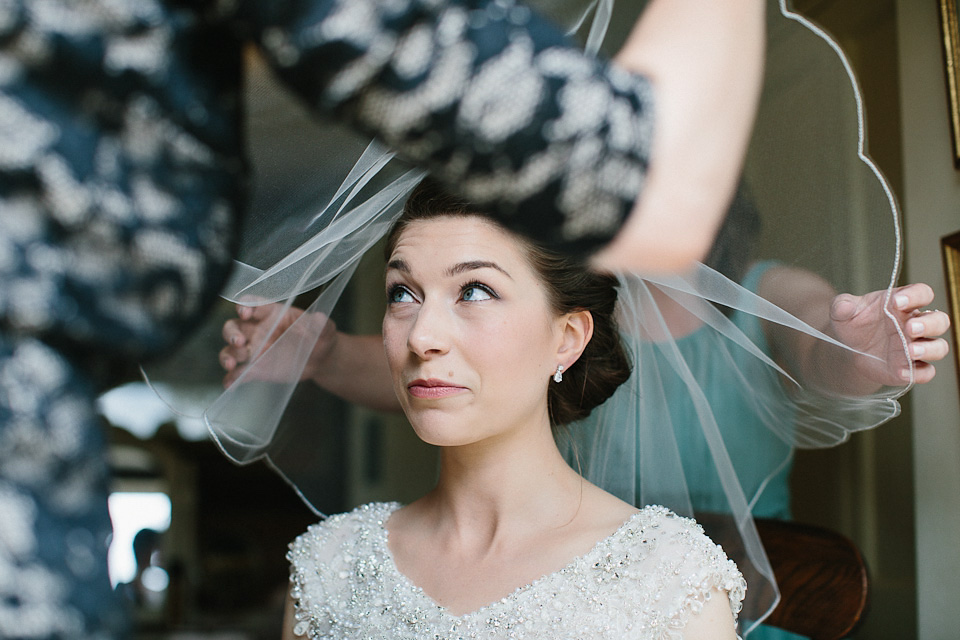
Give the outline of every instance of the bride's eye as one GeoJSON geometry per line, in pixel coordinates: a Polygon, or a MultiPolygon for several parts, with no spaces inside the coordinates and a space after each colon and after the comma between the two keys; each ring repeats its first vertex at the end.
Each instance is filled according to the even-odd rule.
{"type": "Polygon", "coordinates": [[[499,297],[488,287],[479,283],[471,283],[463,286],[461,293],[461,299],[467,302],[489,300],[499,297]]]}
{"type": "Polygon", "coordinates": [[[390,287],[387,292],[387,298],[388,304],[415,302],[415,299],[410,291],[405,286],[397,284],[390,287]]]}

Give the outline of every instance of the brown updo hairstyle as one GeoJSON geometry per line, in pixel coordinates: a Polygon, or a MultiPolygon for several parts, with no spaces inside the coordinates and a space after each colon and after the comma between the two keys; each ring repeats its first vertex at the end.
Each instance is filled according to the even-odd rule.
{"type": "MultiPolygon", "coordinates": [[[[614,315],[618,294],[616,277],[595,273],[582,261],[550,251],[521,236],[515,236],[527,249],[528,260],[546,287],[549,302],[557,315],[584,310],[590,311],[594,321],[593,335],[580,357],[570,368],[564,371],[561,384],[550,382],[548,388],[548,407],[551,424],[555,427],[586,418],[595,407],[603,403],[630,376],[631,366],[622,342],[614,315]]],[[[445,216],[489,216],[466,201],[448,192],[428,176],[416,187],[407,200],[403,212],[387,236],[385,253],[388,260],[401,233],[411,222],[445,216]]]]}

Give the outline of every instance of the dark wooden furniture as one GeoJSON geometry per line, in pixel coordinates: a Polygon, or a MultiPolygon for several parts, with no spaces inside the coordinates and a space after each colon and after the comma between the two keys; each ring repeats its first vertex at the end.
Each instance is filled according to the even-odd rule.
{"type": "Polygon", "coordinates": [[[869,582],[867,570],[863,557],[854,543],[839,533],[818,527],[780,520],[758,519],[756,525],[774,572],[781,595],[780,603],[764,623],[818,640],[836,640],[849,636],[864,615],[868,606],[869,582]]]}

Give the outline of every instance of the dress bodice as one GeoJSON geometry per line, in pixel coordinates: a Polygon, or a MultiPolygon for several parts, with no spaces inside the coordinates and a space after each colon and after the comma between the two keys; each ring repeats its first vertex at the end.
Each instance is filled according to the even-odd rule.
{"type": "Polygon", "coordinates": [[[457,616],[438,605],[396,568],[387,545],[386,522],[399,505],[395,503],[373,503],[314,525],[292,543],[290,552],[292,592],[296,607],[295,633],[311,638],[388,638],[395,639],[606,638],[648,640],[679,637],[683,626],[715,589],[727,592],[733,612],[738,612],[746,584],[736,567],[693,520],[680,517],[660,506],[646,507],[588,552],[558,571],[545,576],[469,614],[457,616]]]}

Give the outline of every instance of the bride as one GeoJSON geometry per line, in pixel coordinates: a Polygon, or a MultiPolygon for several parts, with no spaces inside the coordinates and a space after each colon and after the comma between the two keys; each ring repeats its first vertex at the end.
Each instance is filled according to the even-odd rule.
{"type": "Polygon", "coordinates": [[[314,524],[290,546],[291,584],[284,628],[284,638],[532,638],[660,638],[673,631],[685,638],[732,638],[746,583],[735,566],[695,522],[653,505],[639,510],[586,481],[566,463],[556,444],[553,431],[588,414],[628,378],[630,368],[613,316],[617,295],[616,280],[535,246],[443,192],[428,178],[415,190],[388,238],[383,342],[396,394],[418,437],[440,448],[441,469],[435,489],[412,504],[374,503],[314,524]]]}

